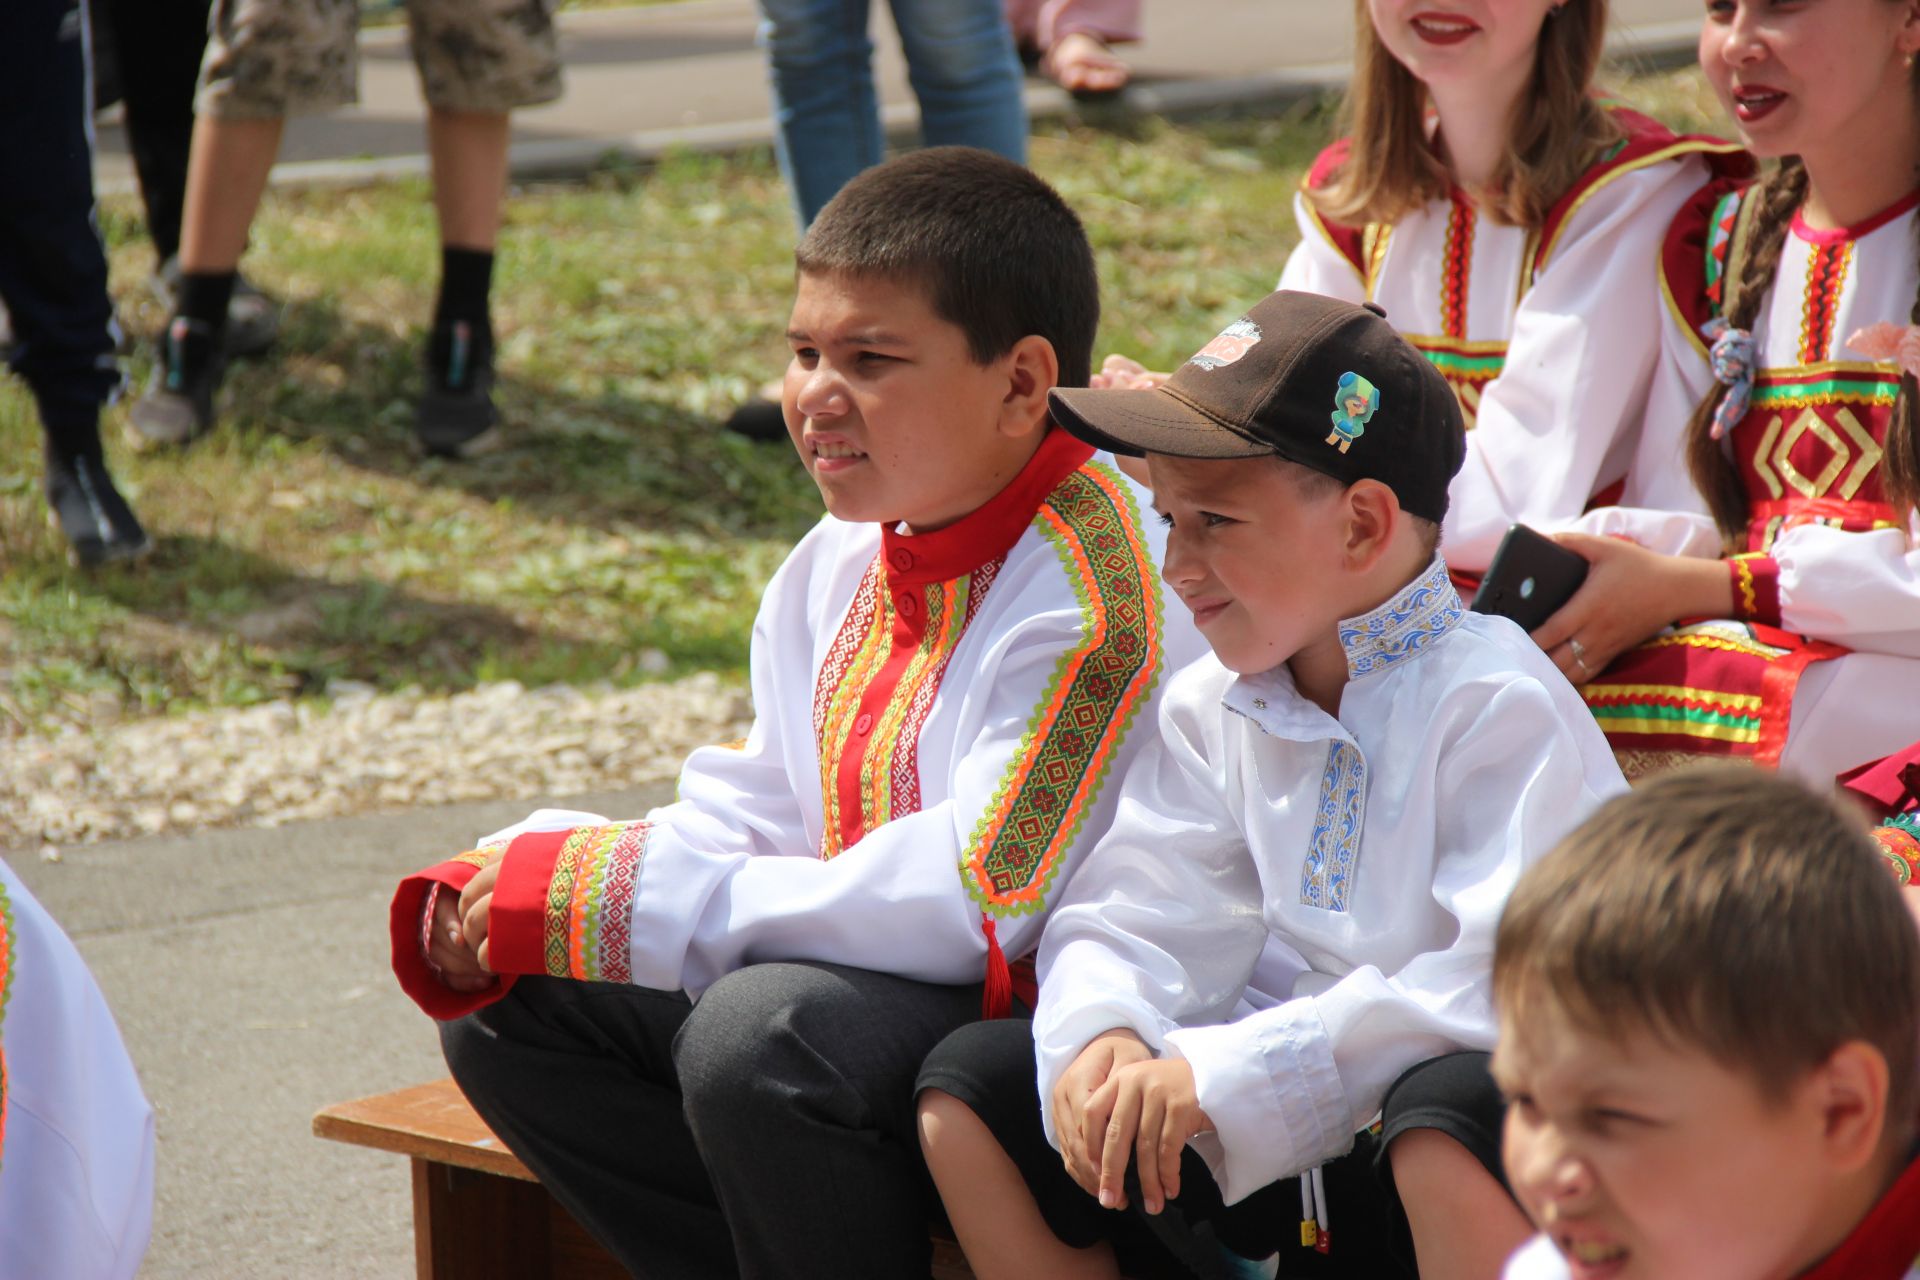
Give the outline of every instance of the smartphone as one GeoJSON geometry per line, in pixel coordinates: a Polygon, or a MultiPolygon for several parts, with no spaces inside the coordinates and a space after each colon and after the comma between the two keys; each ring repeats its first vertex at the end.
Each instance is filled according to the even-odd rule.
{"type": "Polygon", "coordinates": [[[1535,630],[1568,601],[1586,578],[1590,566],[1586,559],[1524,525],[1512,524],[1499,546],[1471,606],[1474,611],[1510,618],[1527,631],[1535,630]]]}

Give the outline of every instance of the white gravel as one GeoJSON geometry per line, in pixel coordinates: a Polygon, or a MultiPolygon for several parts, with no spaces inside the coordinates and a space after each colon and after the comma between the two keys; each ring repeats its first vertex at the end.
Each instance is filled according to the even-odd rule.
{"type": "Polygon", "coordinates": [[[0,848],[39,848],[42,857],[55,858],[61,845],[218,826],[263,825],[478,799],[564,796],[673,778],[687,752],[700,745],[743,738],[752,717],[745,689],[704,673],[673,683],[618,690],[553,686],[529,690],[514,682],[493,683],[451,696],[406,691],[382,695],[367,686],[338,681],[329,688],[331,705],[287,702],[126,722],[99,729],[0,740],[0,848]]]}

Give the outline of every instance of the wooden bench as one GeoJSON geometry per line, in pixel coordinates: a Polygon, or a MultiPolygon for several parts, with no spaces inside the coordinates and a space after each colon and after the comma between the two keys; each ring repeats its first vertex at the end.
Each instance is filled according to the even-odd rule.
{"type": "MultiPolygon", "coordinates": [[[[516,1280],[615,1280],[627,1274],[547,1192],[472,1109],[451,1078],[330,1106],[315,1114],[312,1128],[319,1137],[411,1157],[416,1273],[420,1280],[482,1280],[486,1277],[511,1277],[516,1280]]],[[[933,1238],[933,1280],[973,1280],[958,1244],[936,1234],[933,1238]]]]}

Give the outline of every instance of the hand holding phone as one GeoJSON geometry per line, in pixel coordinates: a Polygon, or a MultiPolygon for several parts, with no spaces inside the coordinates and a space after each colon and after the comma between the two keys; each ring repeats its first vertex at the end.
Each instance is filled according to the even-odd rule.
{"type": "Polygon", "coordinates": [[[1531,633],[1567,603],[1587,577],[1589,561],[1526,526],[1518,523],[1511,526],[1500,544],[1471,606],[1477,612],[1509,618],[1531,633]]]}

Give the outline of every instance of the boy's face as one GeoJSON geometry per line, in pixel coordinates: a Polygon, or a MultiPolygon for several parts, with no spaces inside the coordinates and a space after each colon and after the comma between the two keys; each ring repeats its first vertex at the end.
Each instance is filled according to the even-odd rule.
{"type": "Polygon", "coordinates": [[[1009,389],[1007,359],[977,365],[963,330],[937,315],[920,287],[880,277],[800,274],[788,332],[792,358],[783,383],[782,408],[790,434],[830,513],[846,521],[896,523],[924,532],[950,524],[983,505],[1006,485],[1031,453],[1031,438],[1022,451],[997,429],[1009,389]]]}
{"type": "Polygon", "coordinates": [[[1537,1226],[1554,1240],[1576,1280],[1717,1280],[1786,1280],[1817,1260],[1834,1243],[1833,1224],[1823,1220],[1822,1110],[1809,1083],[1797,1084],[1785,1099],[1769,1103],[1752,1077],[1729,1069],[1697,1049],[1670,1047],[1647,1032],[1606,1037],[1574,1027],[1548,999],[1539,999],[1517,1021],[1503,1016],[1492,1070],[1508,1100],[1503,1154],[1512,1188],[1537,1226]]]}
{"type": "Polygon", "coordinates": [[[1169,529],[1162,577],[1192,612],[1196,624],[1223,665],[1243,675],[1268,670],[1314,646],[1339,645],[1335,629],[1346,589],[1341,554],[1346,538],[1340,490],[1332,487],[1308,497],[1299,482],[1268,458],[1192,459],[1153,454],[1147,457],[1155,508],[1169,529]]]}

